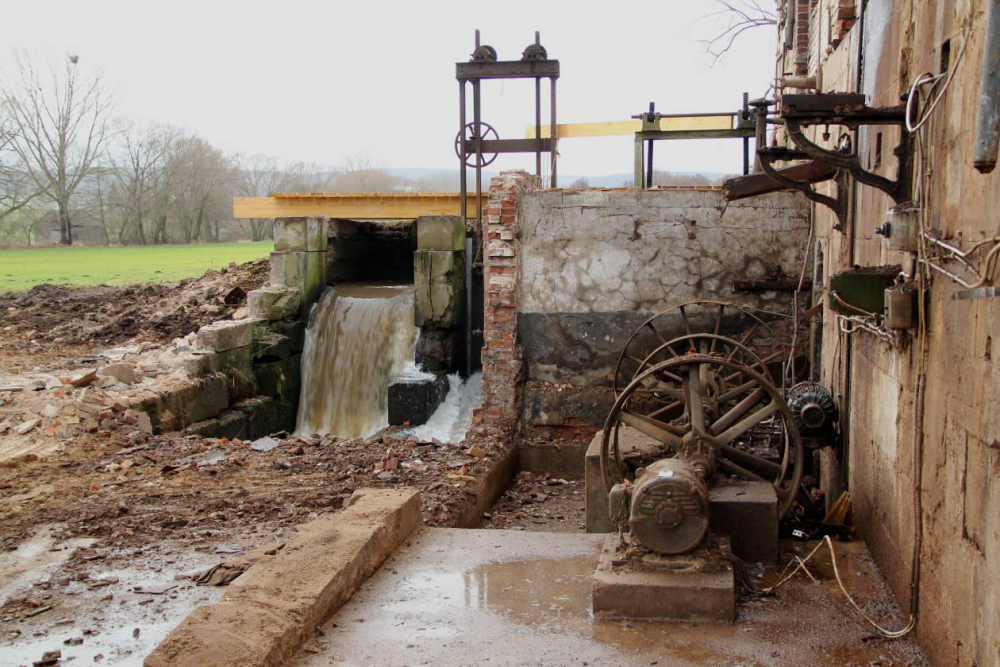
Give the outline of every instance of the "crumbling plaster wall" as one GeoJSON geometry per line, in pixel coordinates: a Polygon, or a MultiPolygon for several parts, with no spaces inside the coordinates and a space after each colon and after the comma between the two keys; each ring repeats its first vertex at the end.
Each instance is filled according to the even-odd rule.
{"type": "Polygon", "coordinates": [[[617,359],[628,337],[650,316],[673,305],[699,298],[720,299],[783,313],[789,312],[790,293],[778,291],[735,293],[733,280],[774,276],[797,277],[802,264],[809,223],[809,204],[798,193],[779,193],[726,206],[718,189],[688,189],[648,190],[553,190],[522,193],[518,214],[517,233],[519,237],[518,338],[524,350],[527,375],[522,419],[532,426],[563,427],[580,421],[592,429],[602,424],[612,401],[610,387],[617,359]]]}
{"type": "MultiPolygon", "coordinates": [[[[927,302],[928,347],[923,421],[915,423],[919,349],[910,335],[898,347],[879,342],[867,334],[842,335],[833,312],[825,311],[822,335],[822,381],[832,387],[846,416],[847,474],[858,530],[871,549],[905,611],[909,605],[909,577],[913,551],[915,429],[923,431],[922,498],[923,541],[920,554],[919,639],[935,665],[1000,665],[1000,558],[1000,376],[993,342],[1000,333],[1000,299],[955,300],[951,296],[961,288],[939,274],[934,279],[927,302]]],[[[927,128],[930,204],[926,219],[947,238],[961,236],[962,248],[997,234],[995,212],[1000,209],[1000,176],[978,174],[971,165],[987,3],[965,0],[943,3],[871,0],[866,5],[861,89],[873,105],[896,105],[918,72],[941,72],[942,46],[949,39],[952,64],[963,45],[963,25],[969,26],[969,40],[955,78],[927,128]]],[[[843,233],[833,230],[834,216],[822,206],[816,207],[818,253],[824,262],[814,284],[819,293],[832,275],[853,265],[913,264],[911,258],[886,248],[874,230],[893,201],[875,189],[858,185],[852,221],[843,233]]],[[[859,21],[839,44],[823,51],[822,76],[824,92],[858,91],[859,42],[862,28],[859,21]]],[[[884,176],[895,178],[897,163],[891,152],[898,142],[899,129],[884,127],[860,132],[854,145],[865,166],[884,176]],[[882,132],[882,161],[876,158],[877,132],[882,132]]],[[[794,70],[794,53],[779,54],[779,75],[794,70]]],[[[830,146],[838,141],[840,130],[831,127],[830,146]]]]}

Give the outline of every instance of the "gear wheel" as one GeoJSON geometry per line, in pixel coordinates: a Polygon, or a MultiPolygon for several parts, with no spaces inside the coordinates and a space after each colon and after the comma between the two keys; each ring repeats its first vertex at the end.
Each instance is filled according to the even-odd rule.
{"type": "Polygon", "coordinates": [[[522,61],[543,61],[547,60],[547,50],[540,44],[532,43],[522,52],[522,61]]]}
{"type": "Polygon", "coordinates": [[[492,46],[483,44],[476,48],[474,52],[470,55],[473,62],[497,62],[497,52],[492,46]]]}

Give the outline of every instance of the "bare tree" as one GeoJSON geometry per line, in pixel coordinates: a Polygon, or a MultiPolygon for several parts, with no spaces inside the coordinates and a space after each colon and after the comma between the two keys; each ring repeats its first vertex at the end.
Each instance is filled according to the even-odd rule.
{"type": "Polygon", "coordinates": [[[212,241],[220,241],[220,223],[231,203],[226,196],[230,192],[226,188],[232,175],[230,158],[198,136],[187,136],[176,141],[167,168],[167,176],[171,181],[169,190],[173,193],[171,206],[175,213],[183,243],[189,243],[201,239],[212,241]]]}
{"type": "Polygon", "coordinates": [[[4,108],[0,105],[0,221],[21,210],[41,194],[41,190],[35,186],[27,176],[19,157],[13,149],[14,135],[10,128],[11,124],[9,119],[4,112],[4,108]]]}
{"type": "MultiPolygon", "coordinates": [[[[259,154],[255,154],[250,156],[237,156],[234,183],[235,196],[250,197],[264,197],[276,193],[290,190],[289,185],[296,175],[280,167],[276,157],[259,154]]],[[[271,219],[241,219],[236,222],[244,232],[249,235],[252,241],[262,241],[272,236],[273,228],[271,219]]]]}
{"type": "Polygon", "coordinates": [[[777,25],[778,18],[775,11],[764,6],[764,0],[712,0],[718,9],[705,17],[721,17],[725,19],[724,30],[710,40],[701,40],[706,46],[706,50],[717,60],[731,49],[736,39],[745,32],[757,27],[777,25]]]}
{"type": "Polygon", "coordinates": [[[121,221],[119,229],[119,242],[129,241],[144,244],[150,241],[154,243],[166,243],[165,207],[163,202],[165,183],[164,173],[167,168],[168,157],[177,133],[173,129],[156,126],[140,127],[130,123],[121,134],[120,143],[111,160],[111,171],[119,190],[117,199],[121,214],[121,221]],[[160,219],[153,221],[149,220],[155,213],[160,213],[160,219]]]}
{"type": "Polygon", "coordinates": [[[339,192],[385,192],[394,190],[398,184],[398,179],[371,157],[360,155],[348,157],[342,166],[335,173],[333,184],[333,190],[339,192]]]}
{"type": "Polygon", "coordinates": [[[17,70],[10,81],[4,81],[0,90],[0,101],[9,117],[12,136],[11,147],[25,167],[25,173],[36,188],[57,206],[61,244],[72,244],[71,199],[102,153],[109,132],[112,98],[105,92],[100,75],[82,76],[77,56],[69,56],[61,70],[51,64],[44,73],[30,57],[23,53],[15,58],[17,70]]]}
{"type": "Polygon", "coordinates": [[[590,188],[589,180],[585,177],[580,177],[570,184],[569,189],[586,189],[590,188]]]}

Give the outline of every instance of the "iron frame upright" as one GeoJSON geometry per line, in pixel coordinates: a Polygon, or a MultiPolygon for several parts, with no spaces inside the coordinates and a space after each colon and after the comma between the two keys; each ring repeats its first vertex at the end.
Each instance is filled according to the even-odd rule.
{"type": "MultiPolygon", "coordinates": [[[[550,153],[551,166],[550,187],[557,188],[557,82],[560,72],[559,60],[540,60],[498,61],[476,61],[456,63],[456,77],[459,83],[460,94],[459,113],[460,118],[459,143],[461,210],[462,218],[468,220],[467,201],[468,182],[466,170],[468,157],[475,155],[476,204],[476,231],[482,230],[482,171],[484,153],[535,153],[536,176],[541,177],[541,156],[544,151],[550,153]],[[481,93],[482,80],[535,79],[535,137],[531,139],[484,140],[482,136],[481,93]],[[550,138],[541,138],[541,81],[544,77],[550,80],[550,138]],[[466,83],[471,83],[473,95],[473,148],[468,146],[466,135],[466,83]]],[[[480,48],[480,35],[476,30],[476,49],[480,48]]],[[[535,44],[540,45],[538,32],[535,32],[535,44]]]]}

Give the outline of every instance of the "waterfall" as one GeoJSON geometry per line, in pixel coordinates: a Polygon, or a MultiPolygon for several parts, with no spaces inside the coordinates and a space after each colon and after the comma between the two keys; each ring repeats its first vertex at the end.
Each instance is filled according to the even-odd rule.
{"type": "Polygon", "coordinates": [[[331,434],[347,437],[368,437],[388,425],[387,399],[389,382],[403,371],[413,358],[413,351],[418,331],[414,323],[414,294],[412,286],[380,286],[353,284],[327,288],[312,312],[307,329],[302,360],[302,384],[296,434],[331,434]]]}
{"type": "Polygon", "coordinates": [[[452,444],[462,444],[471,425],[474,411],[482,406],[482,373],[476,372],[464,382],[458,374],[448,375],[449,391],[445,399],[426,423],[413,429],[412,433],[422,441],[436,441],[452,444]]]}

